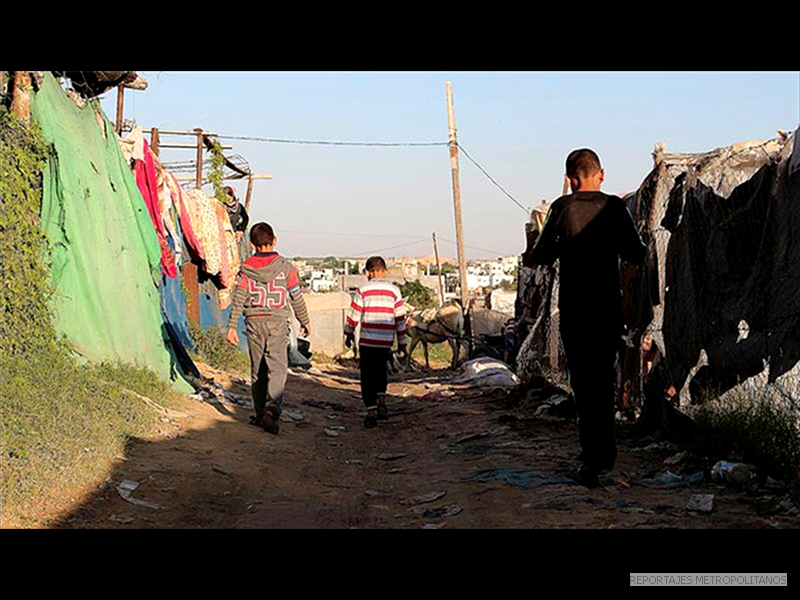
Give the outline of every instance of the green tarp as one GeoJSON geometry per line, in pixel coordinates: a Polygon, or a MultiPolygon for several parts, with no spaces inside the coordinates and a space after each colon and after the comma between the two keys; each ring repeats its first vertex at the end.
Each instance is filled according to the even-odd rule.
{"type": "Polygon", "coordinates": [[[44,176],[44,191],[41,226],[50,244],[52,276],[57,291],[52,301],[56,326],[66,334],[78,353],[90,361],[119,361],[148,367],[180,392],[191,392],[192,388],[183,377],[168,341],[160,309],[160,299],[157,283],[160,278],[161,251],[147,208],[116,140],[113,127],[97,105],[88,104],[81,109],[67,96],[53,77],[47,72],[41,88],[32,99],[32,113],[51,149],[44,176]]]}

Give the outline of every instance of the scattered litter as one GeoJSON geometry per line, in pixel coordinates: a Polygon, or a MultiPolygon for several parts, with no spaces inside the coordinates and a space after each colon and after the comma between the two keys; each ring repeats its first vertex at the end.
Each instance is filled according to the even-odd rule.
{"type": "Polygon", "coordinates": [[[672,471],[666,471],[666,473],[657,479],[653,480],[654,483],[659,485],[672,486],[677,485],[683,482],[683,478],[679,475],[671,472],[672,471]]]}
{"type": "Polygon", "coordinates": [[[153,510],[161,510],[161,507],[157,504],[148,502],[133,498],[130,496],[134,491],[139,488],[140,483],[128,480],[125,480],[117,486],[117,490],[120,496],[127,502],[134,505],[152,509],[153,510]]]}
{"type": "Polygon", "coordinates": [[[305,413],[302,411],[295,411],[288,409],[284,409],[281,415],[281,421],[286,422],[299,422],[305,420],[305,413]]]}
{"type": "Polygon", "coordinates": [[[390,474],[399,474],[405,472],[405,469],[401,468],[394,468],[390,470],[387,472],[390,474]]]}
{"type": "Polygon", "coordinates": [[[687,507],[687,510],[709,513],[713,511],[715,495],[711,494],[695,494],[690,497],[687,507]]]}
{"type": "Polygon", "coordinates": [[[304,400],[301,402],[305,405],[317,408],[336,411],[339,412],[347,412],[349,408],[340,403],[336,402],[325,401],[311,400],[304,400]]]}
{"type": "Polygon", "coordinates": [[[725,461],[720,461],[713,466],[711,474],[713,482],[730,483],[740,485],[746,484],[752,480],[755,476],[755,467],[742,463],[736,463],[725,461]]]}
{"type": "Polygon", "coordinates": [[[326,376],[324,375],[326,374],[316,367],[309,368],[306,372],[312,375],[319,376],[326,376]]]}
{"type": "Polygon", "coordinates": [[[577,411],[574,399],[570,398],[563,394],[559,393],[546,400],[545,403],[538,407],[534,415],[536,417],[550,417],[566,419],[577,419],[577,411]]]}
{"type": "Polygon", "coordinates": [[[324,431],[325,435],[332,438],[336,438],[340,436],[339,432],[335,431],[331,429],[325,428],[324,431]]]}
{"type": "Polygon", "coordinates": [[[622,512],[632,514],[655,514],[655,510],[645,508],[640,506],[624,506],[619,509],[622,512]]]}
{"type": "Polygon", "coordinates": [[[229,402],[243,407],[253,409],[253,402],[249,397],[233,393],[234,392],[226,391],[223,394],[223,399],[229,402]]]}
{"type": "Polygon", "coordinates": [[[463,507],[454,504],[438,508],[428,508],[420,506],[410,509],[413,513],[421,516],[426,519],[446,519],[456,516],[464,511],[463,507]]]}
{"type": "Polygon", "coordinates": [[[421,504],[425,504],[434,502],[446,496],[447,492],[434,492],[427,494],[402,500],[400,504],[408,506],[415,506],[421,504]]]}
{"type": "Polygon", "coordinates": [[[358,459],[355,459],[351,460],[346,460],[345,463],[347,465],[362,465],[364,464],[362,460],[358,459]]]}
{"type": "Polygon", "coordinates": [[[369,497],[379,497],[383,495],[381,492],[374,490],[365,490],[365,495],[369,497]]]}
{"type": "Polygon", "coordinates": [[[786,488],[786,483],[774,479],[768,476],[765,483],[765,488],[769,489],[780,490],[786,488]]]}
{"type": "Polygon", "coordinates": [[[679,453],[664,460],[664,464],[669,466],[673,466],[678,464],[684,461],[688,456],[688,451],[684,451],[679,453]]]}
{"type": "Polygon", "coordinates": [[[397,454],[384,453],[378,454],[375,458],[382,461],[393,461],[397,460],[402,459],[408,456],[407,454],[397,454]]]}
{"type": "Polygon", "coordinates": [[[480,387],[516,387],[521,381],[514,372],[510,369],[508,365],[498,360],[484,357],[465,362],[461,367],[462,374],[451,382],[455,384],[463,384],[480,387]]]}
{"type": "Polygon", "coordinates": [[[633,449],[634,452],[645,452],[662,451],[675,452],[679,449],[674,444],[664,441],[666,442],[656,442],[652,443],[647,446],[633,449]]]}
{"type": "Polygon", "coordinates": [[[135,518],[131,516],[127,515],[112,515],[109,520],[116,523],[123,524],[130,524],[134,522],[135,518]]]}
{"type": "Polygon", "coordinates": [[[690,483],[696,484],[699,483],[704,483],[706,479],[705,474],[701,471],[690,476],[687,480],[690,483]]]}
{"type": "Polygon", "coordinates": [[[424,530],[438,530],[443,528],[445,524],[446,523],[441,523],[443,524],[426,524],[421,528],[424,530]]]}
{"type": "Polygon", "coordinates": [[[778,503],[778,509],[783,512],[790,516],[794,516],[800,513],[792,500],[791,496],[787,496],[778,503]]]}
{"type": "Polygon", "coordinates": [[[437,401],[446,399],[447,396],[441,391],[433,391],[426,394],[419,399],[422,401],[437,401]]]}
{"type": "Polygon", "coordinates": [[[461,482],[484,483],[488,483],[496,481],[501,481],[512,486],[528,489],[534,489],[545,485],[568,484],[575,484],[574,479],[563,477],[551,477],[538,472],[519,468],[482,468],[475,471],[460,480],[461,482]]]}

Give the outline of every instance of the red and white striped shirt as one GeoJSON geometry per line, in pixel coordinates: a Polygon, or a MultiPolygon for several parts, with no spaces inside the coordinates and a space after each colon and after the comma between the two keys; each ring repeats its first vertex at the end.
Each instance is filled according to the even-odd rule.
{"type": "Polygon", "coordinates": [[[354,335],[357,327],[361,323],[360,345],[364,346],[384,348],[391,348],[394,342],[396,332],[399,344],[406,344],[406,313],[405,302],[398,287],[385,280],[374,280],[357,290],[351,306],[351,310],[345,325],[345,334],[354,335]]]}

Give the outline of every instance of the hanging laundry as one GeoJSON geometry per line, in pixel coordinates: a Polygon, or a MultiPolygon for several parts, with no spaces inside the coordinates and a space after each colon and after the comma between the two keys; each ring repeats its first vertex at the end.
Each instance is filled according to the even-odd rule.
{"type": "Polygon", "coordinates": [[[222,262],[222,269],[220,275],[221,286],[218,293],[220,309],[224,310],[232,303],[232,296],[240,266],[240,260],[236,235],[224,204],[217,202],[215,208],[220,231],[222,262]]]}
{"type": "Polygon", "coordinates": [[[166,239],[166,233],[161,215],[161,209],[159,201],[157,180],[154,162],[146,140],[142,140],[144,155],[144,160],[134,160],[134,173],[137,185],[144,199],[157,234],[162,256],[161,264],[163,273],[171,278],[175,278],[177,274],[175,258],[166,239]]]}
{"type": "Polygon", "coordinates": [[[214,199],[209,197],[201,190],[194,189],[182,195],[186,202],[192,229],[204,251],[204,271],[211,276],[216,276],[222,272],[222,239],[219,221],[217,216],[216,207],[219,203],[214,199]]]}
{"type": "Polygon", "coordinates": [[[200,260],[205,260],[205,252],[201,243],[194,231],[192,224],[192,220],[185,194],[182,189],[178,184],[177,180],[171,172],[165,171],[165,180],[170,192],[178,212],[180,224],[184,240],[194,257],[200,260]]]}

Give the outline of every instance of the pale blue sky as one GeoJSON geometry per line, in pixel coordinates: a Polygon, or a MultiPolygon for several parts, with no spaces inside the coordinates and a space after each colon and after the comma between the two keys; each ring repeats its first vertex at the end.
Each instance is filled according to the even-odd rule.
{"type": "MultiPolygon", "coordinates": [[[[453,81],[460,144],[525,207],[560,195],[566,154],[577,147],[590,147],[598,151],[607,173],[605,192],[620,193],[635,190],[651,169],[653,144],[664,140],[670,151],[701,152],[741,141],[775,137],[777,129],[795,130],[800,122],[800,72],[751,73],[449,72],[145,72],[150,82],[149,91],[127,93],[125,115],[146,127],[189,129],[200,127],[224,135],[315,140],[383,142],[447,142],[445,80],[453,81]]],[[[409,243],[406,247],[383,251],[387,255],[419,255],[431,253],[430,234],[435,231],[442,239],[455,240],[449,155],[446,147],[416,148],[319,147],[232,141],[233,151],[246,157],[254,171],[274,174],[274,181],[257,183],[252,217],[272,223],[280,239],[280,251],[289,256],[360,254],[409,243]]],[[[523,251],[525,214],[461,156],[461,182],[467,245],[506,254],[523,251]]],[[[109,94],[102,103],[113,121],[116,94],[109,94]]],[[[190,160],[191,152],[172,152],[164,160],[190,160]]],[[[453,244],[442,242],[441,253],[455,256],[453,244]]],[[[487,252],[469,250],[469,258],[492,257],[487,252]]],[[[242,197],[246,188],[235,184],[242,197]]]]}

